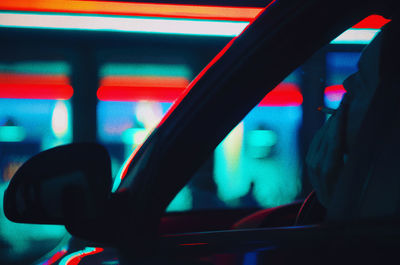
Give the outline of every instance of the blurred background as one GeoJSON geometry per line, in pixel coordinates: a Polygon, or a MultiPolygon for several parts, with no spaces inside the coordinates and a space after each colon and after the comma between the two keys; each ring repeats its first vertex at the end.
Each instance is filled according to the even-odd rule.
{"type": "MultiPolygon", "coordinates": [[[[262,11],[269,1],[252,0],[198,1],[187,0],[143,1],[139,3],[124,1],[57,0],[53,1],[39,0],[1,0],[0,5],[0,181],[4,188],[16,171],[27,159],[45,149],[72,142],[97,141],[107,148],[111,156],[114,178],[130,154],[141,144],[188,85],[207,64],[262,11]]],[[[168,208],[169,212],[227,207],[274,207],[302,198],[310,191],[303,165],[306,151],[313,135],[327,117],[316,110],[318,106],[337,107],[345,90],[341,85],[346,77],[357,70],[357,62],[362,50],[388,21],[380,16],[371,16],[354,26],[316,54],[307,62],[290,75],[261,101],[218,147],[194,178],[177,196],[168,208]]]]}

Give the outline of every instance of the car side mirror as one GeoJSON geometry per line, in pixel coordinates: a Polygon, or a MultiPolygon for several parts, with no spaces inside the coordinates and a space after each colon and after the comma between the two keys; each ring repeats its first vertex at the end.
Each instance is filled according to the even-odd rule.
{"type": "Polygon", "coordinates": [[[109,154],[103,146],[93,143],[80,143],[61,146],[41,152],[24,163],[11,180],[4,196],[4,211],[7,218],[14,222],[44,224],[68,224],[70,220],[90,222],[104,214],[104,207],[110,195],[111,187],[111,164],[109,154]]]}

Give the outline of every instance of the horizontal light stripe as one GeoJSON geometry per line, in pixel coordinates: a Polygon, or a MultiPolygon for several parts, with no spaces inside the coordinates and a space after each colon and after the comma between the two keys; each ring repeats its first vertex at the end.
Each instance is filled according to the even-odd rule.
{"type": "MultiPolygon", "coordinates": [[[[144,100],[164,102],[174,102],[184,91],[189,83],[188,79],[177,77],[136,77],[134,76],[128,77],[111,76],[101,79],[101,85],[97,92],[98,99],[102,101],[137,101],[144,100]]],[[[299,88],[296,84],[290,83],[281,83],[269,93],[264,98],[260,103],[259,106],[299,106],[303,103],[303,98],[299,88]]]]}
{"type": "Polygon", "coordinates": [[[146,76],[108,76],[101,79],[99,88],[97,92],[98,99],[104,101],[132,101],[149,100],[165,102],[174,102],[185,89],[189,83],[188,79],[181,77],[146,76]]]}
{"type": "Polygon", "coordinates": [[[0,13],[0,27],[32,28],[90,30],[117,31],[127,32],[146,33],[177,34],[203,35],[216,36],[222,36],[233,37],[239,35],[249,23],[245,22],[220,21],[202,20],[178,19],[147,18],[108,16],[104,16],[45,14],[7,13],[0,13]]]}
{"type": "MultiPolygon", "coordinates": [[[[2,0],[0,3],[0,10],[34,12],[54,12],[73,13],[117,15],[142,16],[180,18],[203,19],[224,20],[247,21],[252,21],[264,9],[261,7],[244,7],[222,6],[192,5],[160,3],[146,3],[124,2],[103,1],[61,0],[55,1],[43,0],[2,0]]],[[[354,28],[362,28],[379,29],[390,20],[384,18],[378,15],[371,15],[354,26],[354,28]]]]}
{"type": "Polygon", "coordinates": [[[32,74],[0,73],[0,98],[36,99],[49,99],[66,100],[71,98],[73,94],[73,89],[70,84],[68,76],[60,74],[56,75],[32,74]]]}
{"type": "MultiPolygon", "coordinates": [[[[117,31],[127,32],[146,33],[177,34],[199,35],[220,36],[234,37],[239,35],[248,24],[248,22],[222,21],[187,19],[157,18],[145,18],[135,17],[78,15],[31,13],[25,13],[5,12],[0,14],[0,27],[36,28],[53,29],[88,30],[117,31]]],[[[381,30],[377,29],[353,29],[348,30],[331,42],[331,44],[368,44],[376,35],[381,30]]]]}
{"type": "Polygon", "coordinates": [[[165,102],[174,102],[184,91],[186,87],[162,87],[158,86],[152,87],[139,87],[134,85],[132,86],[102,86],[98,89],[97,94],[98,99],[102,101],[139,101],[143,100],[165,102]]]}
{"type": "Polygon", "coordinates": [[[187,65],[179,64],[160,64],[138,63],[107,63],[100,68],[100,77],[113,76],[120,76],[118,75],[127,76],[148,76],[171,77],[182,77],[190,79],[192,76],[192,71],[187,65]]]}
{"type": "Polygon", "coordinates": [[[30,99],[36,99],[59,100],[67,100],[71,98],[73,94],[73,89],[70,85],[48,84],[12,84],[0,83],[0,98],[30,99]]]}
{"type": "Polygon", "coordinates": [[[379,29],[349,29],[340,35],[335,39],[330,43],[332,44],[369,44],[380,31],[379,29]]]}
{"type": "Polygon", "coordinates": [[[6,63],[2,62],[0,64],[0,72],[9,73],[24,74],[24,73],[28,74],[43,75],[66,75],[70,74],[70,67],[68,63],[63,61],[21,61],[17,62],[6,63]]]}
{"type": "MultiPolygon", "coordinates": [[[[178,87],[183,89],[187,87],[190,81],[183,77],[174,77],[152,76],[107,76],[102,78],[100,82],[100,86],[133,86],[146,88],[147,87],[158,87],[163,88],[178,87]]],[[[0,76],[0,83],[1,81],[1,74],[0,76]]]]}
{"type": "Polygon", "coordinates": [[[243,7],[221,6],[190,5],[176,4],[150,3],[136,3],[122,2],[100,1],[60,0],[54,1],[50,0],[2,0],[0,3],[0,10],[37,12],[53,12],[76,13],[99,14],[119,15],[142,16],[181,18],[211,19],[249,21],[253,20],[263,9],[259,7],[243,7]]]}

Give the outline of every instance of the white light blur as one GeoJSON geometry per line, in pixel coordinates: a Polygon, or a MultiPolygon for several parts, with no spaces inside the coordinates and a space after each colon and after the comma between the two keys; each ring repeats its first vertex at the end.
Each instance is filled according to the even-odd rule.
{"type": "Polygon", "coordinates": [[[133,32],[142,33],[182,34],[220,36],[228,36],[233,37],[239,35],[250,22],[217,21],[207,20],[159,18],[145,18],[133,17],[80,15],[50,14],[14,13],[6,13],[0,13],[0,27],[32,28],[92,30],[133,32]]]}
{"type": "Polygon", "coordinates": [[[58,101],[60,102],[57,102],[54,108],[52,116],[52,129],[54,134],[57,138],[61,138],[65,136],[67,134],[68,130],[68,109],[66,105],[63,101],[58,101]]]}
{"type": "Polygon", "coordinates": [[[330,43],[333,44],[362,44],[366,45],[369,44],[380,31],[379,29],[349,29],[340,35],[330,43]]]}
{"type": "Polygon", "coordinates": [[[137,120],[141,122],[147,130],[153,130],[159,123],[162,120],[163,116],[163,111],[161,106],[160,103],[156,102],[144,101],[139,101],[136,106],[135,111],[137,120]]]}

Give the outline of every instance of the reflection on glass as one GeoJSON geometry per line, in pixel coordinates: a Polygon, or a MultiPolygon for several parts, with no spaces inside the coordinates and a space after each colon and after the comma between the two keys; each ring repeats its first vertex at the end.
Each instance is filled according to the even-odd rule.
{"type": "MultiPolygon", "coordinates": [[[[297,144],[297,132],[301,123],[302,115],[301,105],[303,99],[299,88],[296,84],[297,80],[296,75],[291,75],[287,80],[272,91],[227,137],[216,150],[208,165],[200,170],[193,179],[175,198],[168,207],[167,211],[177,211],[221,207],[251,207],[258,206],[269,207],[291,202],[295,199],[301,188],[297,144]]],[[[117,176],[123,162],[145,139],[163,117],[173,102],[162,102],[159,97],[152,100],[140,101],[99,101],[98,109],[99,138],[108,148],[113,158],[114,164],[119,166],[113,169],[113,175],[117,176]]],[[[134,67],[128,71],[134,73],[140,69],[134,67]]],[[[121,68],[125,74],[128,69],[121,68]]],[[[111,73],[111,68],[104,68],[111,73]]]]}

